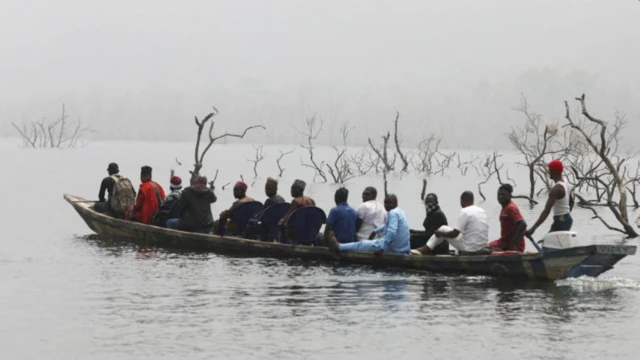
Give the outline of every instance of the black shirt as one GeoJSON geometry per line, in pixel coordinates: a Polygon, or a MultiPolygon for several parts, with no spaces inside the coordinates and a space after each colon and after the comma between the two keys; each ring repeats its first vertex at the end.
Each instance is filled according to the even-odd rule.
{"type": "Polygon", "coordinates": [[[438,210],[428,214],[425,219],[423,223],[425,230],[425,234],[424,234],[427,239],[431,238],[434,232],[440,228],[441,226],[448,225],[447,219],[444,213],[439,209],[438,210]]]}
{"type": "Polygon", "coordinates": [[[110,199],[113,192],[113,189],[115,182],[110,176],[104,178],[101,183],[98,200],[99,199],[100,202],[105,202],[109,199],[110,199]],[[105,197],[105,192],[109,193],[108,194],[108,196],[107,200],[105,197]]]}

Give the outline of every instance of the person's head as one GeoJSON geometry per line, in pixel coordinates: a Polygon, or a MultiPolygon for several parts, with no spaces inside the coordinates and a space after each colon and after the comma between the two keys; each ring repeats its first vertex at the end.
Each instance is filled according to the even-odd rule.
{"type": "Polygon", "coordinates": [[[424,201],[425,205],[438,205],[438,199],[437,195],[433,193],[430,193],[425,196],[424,201]]]}
{"type": "Polygon", "coordinates": [[[461,207],[464,208],[470,206],[474,204],[474,196],[473,192],[470,191],[466,191],[461,194],[460,201],[461,207]]]}
{"type": "Polygon", "coordinates": [[[181,186],[182,181],[180,177],[176,176],[172,176],[170,180],[170,188],[172,191],[181,190],[182,188],[182,184],[181,186]]]}
{"type": "Polygon", "coordinates": [[[109,176],[114,175],[119,173],[119,167],[117,163],[112,162],[112,163],[109,164],[107,169],[109,176]]]}
{"type": "Polygon", "coordinates": [[[243,198],[246,196],[246,192],[248,187],[246,183],[242,181],[238,181],[234,186],[233,190],[234,198],[239,199],[243,198]]]}
{"type": "Polygon", "coordinates": [[[394,209],[398,206],[398,201],[396,195],[392,194],[389,194],[385,196],[384,202],[384,206],[387,211],[390,211],[394,209]]]}
{"type": "Polygon", "coordinates": [[[303,195],[306,185],[305,181],[299,180],[295,180],[292,186],[291,187],[291,196],[295,198],[303,195]]]}
{"type": "Polygon", "coordinates": [[[276,195],[277,195],[278,186],[278,182],[276,179],[269,177],[266,182],[265,185],[265,193],[268,198],[272,197],[276,195]]]}
{"type": "Polygon", "coordinates": [[[363,192],[362,195],[362,201],[365,202],[369,201],[374,200],[377,198],[377,191],[375,187],[366,187],[363,192]]]}
{"type": "Polygon", "coordinates": [[[345,203],[347,202],[349,192],[347,188],[342,187],[338,189],[337,189],[334,196],[334,200],[336,204],[345,203]]]}
{"type": "Polygon", "coordinates": [[[499,203],[503,206],[505,206],[511,202],[512,193],[513,191],[513,187],[509,184],[502,184],[498,189],[497,195],[497,199],[499,203]]]}
{"type": "Polygon", "coordinates": [[[140,177],[142,183],[147,182],[152,180],[152,168],[149,166],[142,166],[141,170],[141,174],[140,177]]]}
{"type": "Polygon", "coordinates": [[[556,180],[562,179],[562,175],[564,168],[562,162],[556,159],[551,161],[548,165],[549,173],[551,179],[556,180]]]}
{"type": "Polygon", "coordinates": [[[199,188],[203,188],[207,186],[208,180],[206,176],[198,175],[197,175],[194,180],[193,188],[194,187],[199,188]]]}

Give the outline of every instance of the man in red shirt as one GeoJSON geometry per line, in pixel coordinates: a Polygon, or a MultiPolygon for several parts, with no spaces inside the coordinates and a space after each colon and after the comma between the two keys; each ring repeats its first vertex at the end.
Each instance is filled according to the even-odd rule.
{"type": "Polygon", "coordinates": [[[151,224],[152,219],[159,211],[160,206],[163,204],[165,197],[165,193],[162,187],[157,183],[152,180],[152,168],[148,166],[143,166],[141,169],[141,183],[131,216],[131,219],[145,224],[151,224]]]}
{"type": "Polygon", "coordinates": [[[501,234],[499,239],[489,243],[488,246],[492,251],[503,251],[512,250],[524,252],[525,246],[524,234],[527,226],[517,206],[512,200],[513,187],[508,184],[504,184],[499,187],[497,198],[502,207],[500,214],[501,234]]]}

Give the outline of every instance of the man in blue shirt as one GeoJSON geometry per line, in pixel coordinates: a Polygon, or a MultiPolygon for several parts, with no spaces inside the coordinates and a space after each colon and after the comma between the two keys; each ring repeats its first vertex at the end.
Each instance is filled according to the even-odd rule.
{"type": "Polygon", "coordinates": [[[390,194],[385,197],[384,206],[388,213],[386,223],[378,228],[371,234],[370,239],[373,239],[377,233],[382,233],[384,237],[374,240],[364,240],[352,243],[341,244],[334,238],[329,239],[329,245],[331,249],[335,251],[356,252],[372,252],[376,254],[384,253],[409,254],[410,250],[410,236],[409,225],[405,214],[398,206],[398,201],[396,195],[390,194]]]}
{"type": "Polygon", "coordinates": [[[348,243],[356,241],[357,213],[347,202],[348,198],[348,190],[343,187],[335,191],[334,199],[337,207],[332,208],[327,219],[324,233],[325,241],[329,242],[329,238],[335,239],[340,243],[348,243]]]}

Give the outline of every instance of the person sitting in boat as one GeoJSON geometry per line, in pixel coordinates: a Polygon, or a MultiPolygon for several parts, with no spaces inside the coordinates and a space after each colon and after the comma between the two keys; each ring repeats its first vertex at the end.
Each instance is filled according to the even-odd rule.
{"type": "Polygon", "coordinates": [[[159,213],[155,217],[153,223],[158,226],[165,227],[168,219],[175,218],[179,216],[177,213],[177,206],[176,206],[180,199],[182,192],[182,182],[181,178],[175,175],[172,169],[170,180],[170,188],[171,192],[167,195],[163,204],[160,208],[159,213]]]}
{"type": "Polygon", "coordinates": [[[207,177],[199,175],[194,178],[193,185],[183,189],[180,199],[176,205],[177,218],[170,218],[167,222],[167,227],[171,229],[177,229],[190,232],[211,233],[213,222],[213,217],[211,209],[211,204],[216,202],[217,198],[214,193],[213,188],[207,187],[207,177]]]}
{"type": "Polygon", "coordinates": [[[527,230],[526,235],[530,237],[535,231],[546,219],[551,211],[553,211],[553,222],[549,232],[566,231],[570,231],[573,221],[570,213],[573,209],[574,201],[570,187],[563,177],[563,165],[561,161],[557,160],[552,160],[548,165],[549,174],[551,179],[556,182],[549,192],[547,201],[544,209],[537,220],[532,227],[527,230]]]}
{"type": "Polygon", "coordinates": [[[152,220],[159,210],[165,199],[165,193],[163,189],[159,184],[152,180],[152,168],[149,166],[143,166],[141,169],[141,174],[140,176],[141,182],[134,206],[130,218],[132,220],[146,224],[151,224],[152,220]]]}
{"type": "Polygon", "coordinates": [[[512,200],[513,187],[508,184],[504,184],[499,187],[497,197],[498,201],[502,207],[500,214],[501,233],[499,239],[491,242],[487,245],[490,251],[513,251],[524,252],[525,246],[524,234],[526,230],[526,223],[517,206],[512,200]]]}
{"type": "Polygon", "coordinates": [[[109,175],[101,181],[99,192],[98,201],[93,204],[93,209],[97,212],[114,216],[120,218],[125,218],[125,214],[133,204],[135,200],[135,190],[128,179],[119,174],[119,167],[117,163],[113,162],[108,165],[107,171],[109,175]],[[122,180],[125,180],[120,187],[123,193],[115,195],[116,192],[115,185],[122,180]],[[118,209],[114,209],[112,204],[116,202],[115,206],[118,209]]]}
{"type": "Polygon", "coordinates": [[[356,241],[356,225],[358,217],[355,209],[347,204],[349,191],[343,187],[336,190],[334,197],[334,199],[336,206],[331,209],[327,218],[324,233],[325,241],[328,241],[329,237],[334,238],[340,243],[348,243],[356,241]]]}
{"type": "Polygon", "coordinates": [[[431,255],[433,250],[442,242],[446,240],[461,254],[476,254],[482,252],[485,248],[488,242],[488,225],[486,212],[481,208],[474,204],[474,194],[470,191],[464,191],[460,198],[460,203],[462,208],[455,227],[443,226],[436,230],[425,246],[417,249],[411,250],[411,254],[422,255],[431,255]]]}
{"type": "Polygon", "coordinates": [[[357,231],[357,240],[367,240],[372,232],[386,222],[387,216],[387,212],[382,204],[376,200],[377,196],[377,192],[376,187],[369,187],[365,188],[362,194],[362,199],[363,203],[356,210],[358,217],[356,227],[357,231]]]}
{"type": "Polygon", "coordinates": [[[398,206],[398,201],[396,196],[392,194],[388,194],[385,198],[384,205],[387,212],[387,219],[385,224],[377,228],[370,235],[370,240],[365,240],[343,244],[339,243],[335,236],[329,238],[329,246],[333,251],[342,252],[372,252],[376,254],[386,253],[389,254],[408,254],[410,250],[410,235],[408,221],[404,212],[398,206]],[[382,238],[374,239],[377,233],[383,233],[382,238]]]}
{"type": "Polygon", "coordinates": [[[264,203],[264,207],[265,209],[270,206],[276,204],[285,202],[284,198],[278,194],[278,180],[271,177],[268,177],[265,184],[265,193],[267,197],[266,201],[264,203]]]}
{"type": "MultiPolygon", "coordinates": [[[[411,230],[411,248],[414,249],[423,247],[431,237],[440,227],[448,225],[446,216],[440,208],[437,195],[433,193],[428,193],[424,199],[424,203],[426,211],[426,216],[423,222],[424,231],[411,230]]],[[[433,249],[432,255],[449,254],[449,244],[447,240],[445,240],[433,249]]]]}
{"type": "Polygon", "coordinates": [[[299,180],[295,180],[291,187],[291,195],[293,198],[291,205],[284,218],[280,222],[281,225],[286,223],[289,217],[296,209],[307,206],[315,206],[315,202],[311,197],[304,196],[304,192],[306,185],[305,181],[299,180]]]}
{"type": "Polygon", "coordinates": [[[214,232],[218,234],[224,234],[227,229],[229,233],[234,233],[235,227],[232,221],[229,221],[232,214],[235,209],[240,205],[245,203],[254,201],[254,199],[246,195],[248,187],[246,183],[242,181],[238,181],[234,186],[233,191],[234,198],[237,200],[232,203],[232,205],[230,208],[220,213],[219,218],[214,224],[214,232]]]}

